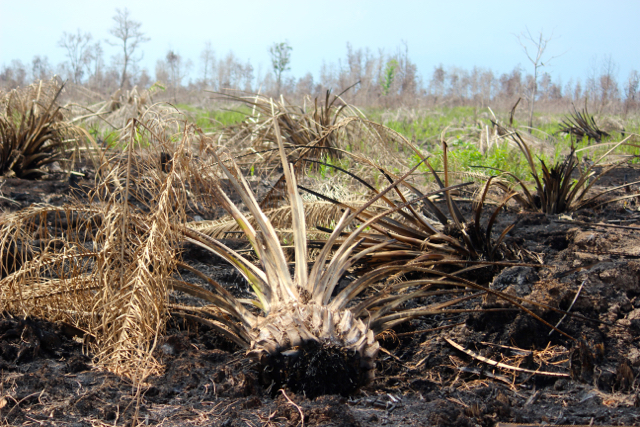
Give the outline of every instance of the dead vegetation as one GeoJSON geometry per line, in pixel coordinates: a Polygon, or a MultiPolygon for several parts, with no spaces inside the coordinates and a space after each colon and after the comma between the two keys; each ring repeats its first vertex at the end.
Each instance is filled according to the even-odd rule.
{"type": "MultiPolygon", "coordinates": [[[[553,165],[547,165],[543,160],[539,160],[542,174],[538,172],[538,166],[530,147],[520,134],[514,130],[509,131],[498,124],[494,123],[502,135],[511,139],[522,153],[526,159],[533,182],[532,187],[511,173],[505,172],[506,176],[513,178],[521,189],[521,194],[514,194],[514,198],[524,209],[541,211],[547,214],[553,214],[571,212],[605,203],[612,202],[602,197],[618,188],[604,190],[594,194],[590,192],[596,183],[608,173],[626,161],[624,160],[605,163],[610,160],[610,155],[619,147],[627,144],[632,135],[628,136],[621,141],[609,144],[611,147],[595,161],[588,164],[580,164],[576,155],[575,149],[571,145],[571,151],[553,165]],[[596,174],[596,168],[602,169],[596,174]]],[[[502,188],[511,192],[512,187],[499,183],[502,188]]],[[[623,184],[622,188],[636,184],[637,182],[623,184]]]]}
{"type": "Polygon", "coordinates": [[[23,89],[15,89],[4,95],[0,101],[0,175],[7,176],[15,176],[21,178],[36,178],[46,174],[43,167],[66,157],[64,153],[65,149],[72,149],[76,145],[83,145],[85,134],[82,129],[69,124],[63,117],[61,106],[57,104],[57,100],[64,86],[54,79],[47,82],[41,81],[23,89]]]}
{"type": "Polygon", "coordinates": [[[586,106],[582,112],[578,112],[574,107],[574,111],[567,118],[563,120],[560,130],[562,132],[574,136],[578,141],[582,141],[585,138],[599,143],[602,142],[603,137],[609,137],[610,134],[600,129],[596,123],[594,117],[589,115],[586,106]]]}
{"type": "MultiPolygon", "coordinates": [[[[443,172],[436,172],[419,149],[397,134],[358,115],[356,110],[327,95],[324,106],[314,105],[313,112],[258,97],[243,99],[261,112],[257,119],[217,134],[219,145],[193,125],[148,109],[140,119],[131,119],[121,133],[120,150],[100,151],[95,183],[73,203],[60,206],[40,205],[0,215],[2,273],[0,277],[0,311],[61,322],[82,331],[84,343],[96,363],[131,379],[139,388],[145,379],[164,372],[156,354],[169,319],[182,318],[208,326],[242,350],[257,364],[261,385],[273,395],[283,387],[311,398],[326,394],[349,395],[373,380],[381,339],[410,320],[473,313],[521,312],[572,344],[576,339],[544,316],[567,315],[588,323],[588,318],[531,298],[494,289],[478,271],[500,272],[505,266],[535,268],[541,265],[506,238],[513,224],[494,234],[498,216],[515,206],[548,214],[577,211],[600,202],[606,192],[592,193],[596,180],[618,164],[610,165],[594,177],[592,165],[582,170],[574,151],[553,167],[542,163],[542,178],[537,175],[534,156],[517,132],[502,130],[522,151],[532,169],[535,193],[520,179],[515,186],[501,176],[487,177],[482,183],[453,183],[444,142],[443,172]],[[188,244],[200,247],[234,267],[252,289],[249,295],[237,296],[184,255],[188,244]],[[342,171],[338,181],[358,197],[343,201],[325,193],[309,163],[342,171]],[[187,209],[217,212],[222,207],[229,216],[212,222],[188,221],[187,209]],[[252,250],[239,250],[224,243],[231,231],[252,250]],[[461,189],[473,187],[471,208],[462,208],[461,189]],[[262,202],[255,195],[256,181],[270,179],[262,202]],[[421,162],[412,165],[401,156],[404,151],[419,155],[421,162]],[[327,162],[331,159],[350,159],[349,170],[327,162]],[[375,171],[380,178],[377,185],[361,171],[375,171]],[[427,178],[434,181],[432,188],[418,187],[427,178]],[[418,167],[425,167],[430,171],[417,176],[418,167]],[[303,201],[300,191],[314,196],[303,201]],[[259,179],[246,178],[254,170],[259,179]]],[[[475,359],[511,371],[541,376],[551,372],[519,367],[525,357],[537,357],[545,367],[568,355],[552,346],[543,351],[513,350],[516,356],[496,361],[450,342],[453,347],[475,359]]],[[[45,143],[40,145],[47,163],[58,159],[45,143]]],[[[31,118],[41,107],[34,103],[29,113],[31,118]]]]}

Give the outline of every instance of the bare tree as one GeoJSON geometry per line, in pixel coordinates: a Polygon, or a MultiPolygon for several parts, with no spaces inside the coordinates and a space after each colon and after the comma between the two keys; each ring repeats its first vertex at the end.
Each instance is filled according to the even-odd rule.
{"type": "Polygon", "coordinates": [[[493,99],[495,88],[497,83],[492,71],[490,70],[482,70],[480,72],[479,83],[478,81],[480,100],[481,102],[480,107],[483,108],[487,105],[489,105],[493,99]]]}
{"type": "Polygon", "coordinates": [[[185,62],[180,54],[169,49],[165,58],[167,66],[169,81],[173,89],[173,94],[174,102],[177,102],[177,93],[181,85],[182,79],[187,75],[191,65],[190,61],[185,62]]]}
{"type": "Polygon", "coordinates": [[[249,60],[245,65],[242,70],[242,74],[243,86],[244,86],[243,90],[246,92],[253,92],[254,69],[249,60]]]}
{"type": "Polygon", "coordinates": [[[282,77],[283,73],[290,70],[290,54],[292,47],[286,42],[279,43],[274,43],[269,50],[271,57],[272,65],[276,79],[277,89],[277,94],[280,94],[282,85],[282,77]]]}
{"type": "Polygon", "coordinates": [[[315,93],[315,88],[313,79],[313,75],[311,73],[307,73],[306,75],[298,80],[296,84],[296,91],[301,97],[308,96],[314,97],[315,93]]]}
{"type": "Polygon", "coordinates": [[[44,80],[50,78],[52,73],[48,60],[46,56],[42,57],[42,56],[37,55],[32,58],[31,75],[31,81],[40,80],[44,80]]]}
{"type": "Polygon", "coordinates": [[[253,66],[248,62],[244,66],[231,50],[223,59],[220,59],[215,67],[216,73],[216,89],[220,91],[229,89],[232,90],[244,90],[249,92],[253,90],[252,85],[254,79],[253,74],[253,66]]]}
{"type": "Polygon", "coordinates": [[[169,76],[168,65],[165,60],[161,59],[160,59],[156,61],[155,73],[155,77],[156,81],[161,82],[168,84],[169,80],[169,76]]]}
{"type": "Polygon", "coordinates": [[[133,21],[130,17],[129,11],[125,8],[124,10],[116,9],[116,14],[113,18],[114,22],[114,26],[108,31],[118,41],[108,43],[113,46],[120,46],[122,49],[122,55],[121,60],[122,70],[121,75],[120,88],[123,88],[127,79],[127,71],[130,66],[140,61],[143,55],[135,56],[136,52],[142,43],[150,40],[140,31],[141,23],[137,21],[133,21]]]}
{"type": "Polygon", "coordinates": [[[215,53],[211,46],[211,42],[207,41],[203,50],[200,55],[202,70],[203,73],[202,78],[202,84],[204,88],[210,86],[210,81],[214,71],[215,65],[215,53]]]}
{"type": "Polygon", "coordinates": [[[89,32],[82,33],[79,28],[76,34],[64,32],[58,43],[58,46],[64,48],[66,51],[66,55],[70,68],[72,78],[74,83],[80,84],[84,73],[84,68],[88,60],[89,44],[93,38],[89,32]]]}
{"type": "Polygon", "coordinates": [[[446,86],[447,73],[445,71],[442,64],[438,65],[440,66],[435,67],[429,84],[428,90],[430,95],[433,99],[434,106],[444,97],[446,86]]]}
{"type": "Polygon", "coordinates": [[[151,77],[147,69],[143,68],[139,74],[138,76],[135,84],[140,88],[149,88],[151,85],[151,77]]]}
{"type": "Polygon", "coordinates": [[[601,69],[601,73],[598,80],[598,92],[600,100],[600,105],[598,112],[600,113],[613,102],[619,100],[619,93],[618,82],[616,78],[618,70],[617,64],[612,59],[611,55],[604,58],[601,69]]]}
{"type": "Polygon", "coordinates": [[[585,93],[589,101],[593,103],[593,107],[597,115],[600,114],[606,110],[610,110],[620,99],[620,93],[616,76],[618,72],[617,64],[613,60],[611,55],[605,55],[600,61],[596,55],[592,58],[590,68],[586,82],[585,93]]]}
{"type": "Polygon", "coordinates": [[[637,70],[632,70],[629,75],[627,82],[625,85],[625,92],[624,111],[625,117],[630,110],[637,107],[640,96],[640,74],[637,70]]]}
{"type": "Polygon", "coordinates": [[[527,92],[526,96],[528,99],[530,109],[529,122],[530,133],[533,125],[533,120],[534,106],[537,93],[538,79],[540,73],[540,69],[545,66],[550,64],[551,61],[559,56],[548,57],[544,55],[550,41],[553,40],[553,32],[550,37],[545,37],[542,30],[536,36],[532,35],[528,28],[518,36],[518,40],[528,59],[532,64],[534,69],[533,78],[527,92]]]}
{"type": "Polygon", "coordinates": [[[89,76],[89,85],[96,89],[103,89],[101,86],[103,82],[104,75],[104,63],[103,56],[104,52],[99,41],[89,47],[87,57],[86,66],[89,76]]]}

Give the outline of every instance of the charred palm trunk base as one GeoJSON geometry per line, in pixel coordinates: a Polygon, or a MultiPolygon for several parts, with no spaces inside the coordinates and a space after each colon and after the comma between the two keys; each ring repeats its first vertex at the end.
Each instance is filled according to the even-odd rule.
{"type": "Polygon", "coordinates": [[[333,311],[329,308],[312,303],[287,306],[268,316],[259,328],[255,330],[257,337],[252,344],[250,355],[259,361],[262,367],[261,382],[272,394],[284,386],[297,393],[303,393],[309,398],[327,394],[349,395],[372,380],[374,376],[375,360],[379,347],[374,334],[360,319],[355,318],[349,310],[333,311]]]}
{"type": "Polygon", "coordinates": [[[262,372],[260,379],[263,386],[273,395],[281,388],[286,387],[296,393],[301,393],[311,399],[321,395],[331,394],[350,395],[369,382],[368,373],[361,365],[362,359],[358,354],[350,351],[343,346],[315,341],[308,341],[287,351],[272,355],[265,354],[262,363],[262,372]]]}

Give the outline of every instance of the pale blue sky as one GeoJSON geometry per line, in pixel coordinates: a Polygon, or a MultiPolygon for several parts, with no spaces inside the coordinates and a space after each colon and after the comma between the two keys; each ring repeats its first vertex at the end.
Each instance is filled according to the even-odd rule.
{"type": "MultiPolygon", "coordinates": [[[[530,66],[515,36],[528,28],[533,34],[541,30],[554,36],[548,47],[548,55],[560,55],[545,70],[565,83],[571,78],[584,80],[596,62],[610,55],[618,67],[617,77],[622,85],[632,69],[640,70],[640,0],[521,1],[423,1],[333,0],[261,1],[129,0],[125,1],[51,0],[0,0],[0,65],[7,64],[14,58],[29,63],[34,55],[46,55],[52,65],[64,61],[64,51],[56,45],[63,32],[88,31],[97,39],[106,40],[116,7],[129,9],[133,19],[142,22],[142,30],[151,40],[143,46],[145,56],[141,65],[154,75],[155,63],[171,48],[194,62],[194,71],[198,70],[199,55],[206,41],[210,40],[218,58],[232,50],[243,62],[248,60],[264,74],[270,66],[268,48],[275,42],[287,40],[292,47],[291,75],[300,77],[310,70],[317,78],[323,60],[334,63],[345,57],[347,41],[355,48],[383,49],[391,53],[406,40],[410,56],[427,83],[435,65],[456,66],[469,70],[474,66],[489,68],[498,73],[511,71],[519,63],[529,72],[530,66]]],[[[107,64],[115,49],[103,43],[107,64]]]]}

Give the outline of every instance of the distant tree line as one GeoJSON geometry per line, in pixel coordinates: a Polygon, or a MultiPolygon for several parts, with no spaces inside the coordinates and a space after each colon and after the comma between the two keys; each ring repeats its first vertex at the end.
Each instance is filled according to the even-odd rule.
{"type": "Polygon", "coordinates": [[[366,49],[355,49],[348,43],[346,57],[331,63],[323,63],[317,79],[310,72],[298,78],[288,74],[290,59],[295,53],[287,42],[274,43],[269,50],[272,62],[269,70],[256,70],[250,62],[244,62],[229,51],[226,55],[218,56],[210,42],[206,42],[194,68],[194,63],[174,50],[169,50],[163,58],[158,59],[153,74],[140,66],[144,43],[150,40],[142,31],[141,23],[132,19],[128,10],[116,9],[107,43],[117,48],[118,52],[107,65],[101,42],[79,29],[74,33],[64,32],[57,45],[65,51],[66,61],[53,66],[45,56],[36,55],[28,65],[16,59],[0,67],[0,89],[6,90],[27,85],[36,80],[49,78],[55,74],[99,98],[109,96],[119,89],[126,90],[136,86],[141,89],[150,87],[156,81],[167,90],[156,95],[159,100],[199,104],[210,97],[202,90],[258,92],[274,96],[281,94],[293,102],[300,102],[305,96],[322,97],[328,88],[335,94],[346,91],[342,96],[345,101],[363,107],[418,107],[457,106],[490,107],[500,110],[509,109],[520,97],[532,112],[534,104],[536,111],[563,112],[575,105],[579,109],[586,105],[592,113],[609,113],[625,115],[640,108],[640,72],[633,70],[623,82],[617,80],[617,66],[609,56],[593,66],[586,81],[570,80],[563,83],[544,71],[541,58],[549,38],[535,37],[526,31],[524,41],[534,42],[535,49],[528,51],[521,42],[534,69],[527,70],[518,66],[508,73],[499,74],[489,69],[475,67],[470,70],[454,67],[437,66],[423,79],[409,56],[408,46],[404,42],[395,52],[373,51],[366,49]]]}

